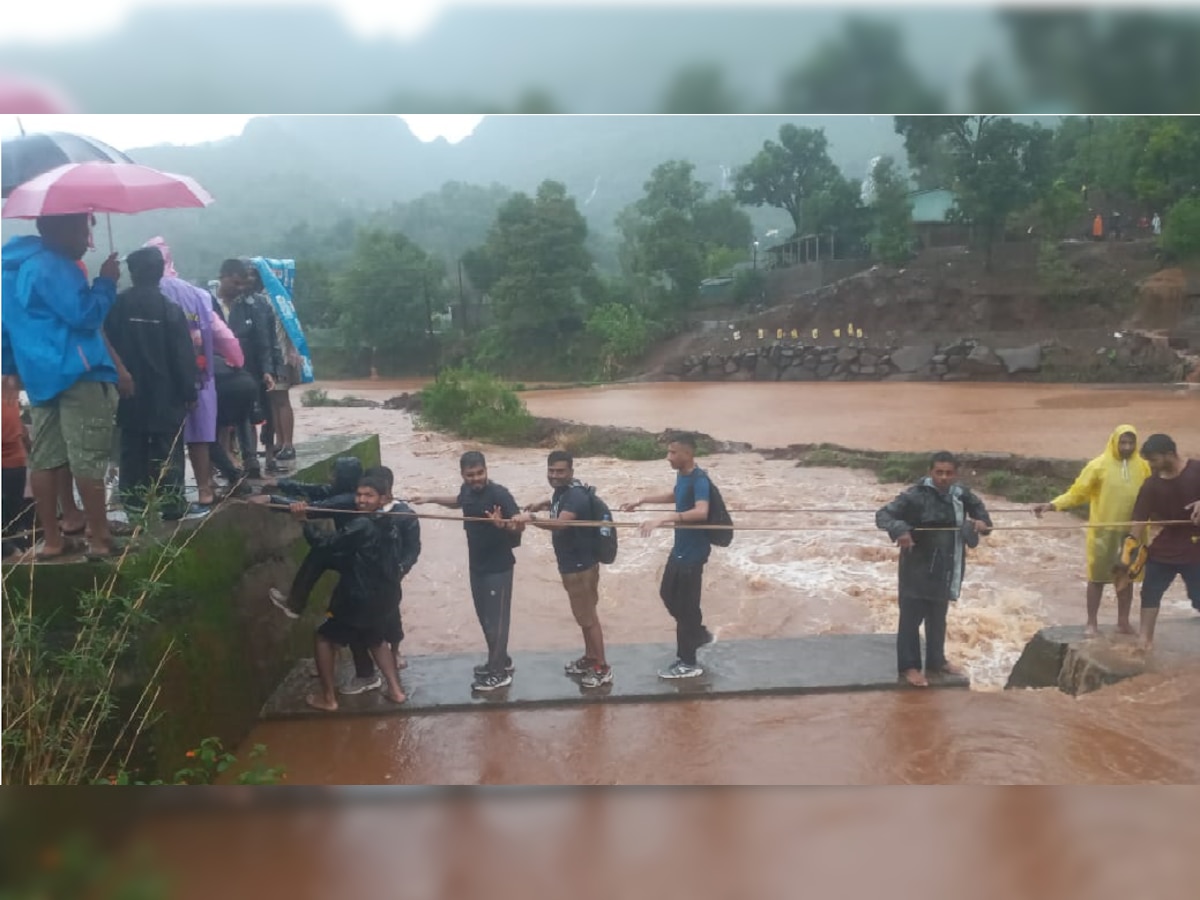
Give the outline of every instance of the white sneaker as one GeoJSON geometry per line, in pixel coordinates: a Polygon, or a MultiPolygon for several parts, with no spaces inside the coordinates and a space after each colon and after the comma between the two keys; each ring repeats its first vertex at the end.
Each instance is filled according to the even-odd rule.
{"type": "Polygon", "coordinates": [[[658,671],[658,676],[663,679],[672,680],[695,678],[703,675],[705,670],[698,665],[693,665],[677,660],[674,664],[667,669],[658,671]]]}
{"type": "Polygon", "coordinates": [[[377,689],[382,686],[383,681],[380,675],[377,673],[368,678],[360,678],[356,676],[352,678],[346,683],[338,687],[338,693],[344,695],[356,695],[377,689]]]}
{"type": "Polygon", "coordinates": [[[300,615],[291,609],[287,603],[287,595],[278,589],[273,587],[268,591],[271,602],[287,616],[294,620],[300,619],[300,615]]]}

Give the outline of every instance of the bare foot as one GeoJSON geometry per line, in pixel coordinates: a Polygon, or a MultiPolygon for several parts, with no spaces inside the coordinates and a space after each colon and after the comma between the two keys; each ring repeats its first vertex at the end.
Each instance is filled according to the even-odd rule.
{"type": "Polygon", "coordinates": [[[407,696],[402,690],[394,691],[385,687],[382,693],[390,700],[398,704],[402,704],[407,701],[407,696]]]}
{"type": "Polygon", "coordinates": [[[1118,622],[1116,630],[1120,634],[1133,636],[1138,634],[1137,629],[1128,622],[1118,622]]]}
{"type": "Polygon", "coordinates": [[[902,673],[903,680],[909,685],[915,687],[928,687],[928,682],[925,676],[920,670],[914,669],[909,669],[902,673]]]}
{"type": "Polygon", "coordinates": [[[1099,626],[1095,623],[1088,623],[1085,627],[1085,632],[1084,630],[1085,637],[1098,637],[1100,634],[1099,626]]]}
{"type": "Polygon", "coordinates": [[[1138,648],[1141,652],[1146,653],[1150,652],[1153,648],[1153,641],[1143,638],[1139,639],[1138,648]]]}
{"type": "Polygon", "coordinates": [[[397,655],[397,670],[405,670],[408,666],[408,662],[403,656],[397,655]]]}
{"type": "Polygon", "coordinates": [[[309,706],[319,710],[331,712],[338,710],[338,704],[335,698],[331,697],[327,697],[319,694],[311,694],[306,696],[306,702],[309,706]]]}

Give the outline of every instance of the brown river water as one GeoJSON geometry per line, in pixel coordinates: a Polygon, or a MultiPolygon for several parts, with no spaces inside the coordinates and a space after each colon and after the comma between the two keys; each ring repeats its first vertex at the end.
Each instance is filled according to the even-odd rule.
{"type": "MultiPolygon", "coordinates": [[[[894,692],[571,708],[261,723],[250,736],[287,767],[291,784],[527,784],[1194,783],[1200,780],[1200,663],[1192,670],[1146,676],[1076,699],[1054,691],[999,691],[1023,644],[1043,625],[1082,623],[1084,582],[1083,531],[996,531],[970,558],[962,598],[949,618],[948,653],[967,666],[974,686],[970,692],[894,692]]],[[[1174,435],[1183,452],[1200,453],[1200,392],[1040,385],[809,384],[649,384],[530,392],[524,396],[532,412],[594,424],[690,428],[767,448],[815,441],[891,451],[974,450],[1084,458],[1099,452],[1113,426],[1125,422],[1174,435]]],[[[900,490],[860,471],[800,468],[752,453],[705,459],[732,509],[783,505],[865,510],[822,514],[740,514],[737,521],[797,526],[795,531],[745,532],[727,549],[714,551],[705,581],[704,617],[722,640],[895,629],[896,551],[873,523],[873,510],[900,490]]],[[[461,524],[425,520],[421,562],[405,582],[405,648],[416,667],[427,653],[479,652],[482,644],[467,588],[461,524]]],[[[457,492],[457,456],[473,444],[415,430],[407,413],[369,409],[297,409],[297,436],[373,431],[381,435],[384,462],[397,472],[397,494],[457,492]]],[[[609,643],[669,641],[674,628],[656,593],[670,537],[664,532],[645,541],[626,531],[618,561],[602,573],[601,616],[609,643]]],[[[533,531],[518,552],[511,647],[518,662],[522,650],[561,649],[564,661],[578,654],[579,637],[556,573],[547,535],[533,531]]],[[[670,488],[673,475],[665,462],[580,459],[576,475],[599,487],[611,505],[670,488]]],[[[544,451],[487,447],[490,475],[526,504],[545,497],[544,451]]],[[[333,394],[383,398],[414,388],[415,383],[323,384],[333,394]]],[[[984,494],[987,502],[1001,525],[1034,524],[1022,505],[984,494]]],[[[1193,616],[1178,582],[1164,600],[1163,618],[1193,616]]],[[[1100,619],[1110,630],[1116,615],[1108,595],[1100,619]]],[[[1050,515],[1045,524],[1073,524],[1074,518],[1050,515]]]]}

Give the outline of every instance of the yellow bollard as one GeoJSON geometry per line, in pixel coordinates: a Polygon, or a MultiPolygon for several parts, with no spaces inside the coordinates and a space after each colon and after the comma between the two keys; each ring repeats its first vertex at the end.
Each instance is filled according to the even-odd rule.
{"type": "Polygon", "coordinates": [[[798,330],[796,329],[792,329],[791,332],[791,338],[793,339],[797,339],[798,337],[798,330]]]}
{"type": "Polygon", "coordinates": [[[819,330],[814,328],[812,331],[812,339],[817,340],[819,336],[819,330]]]}
{"type": "Polygon", "coordinates": [[[777,329],[777,339],[782,339],[784,336],[784,331],[782,328],[778,328],[780,329],[777,329]]]}
{"type": "Polygon", "coordinates": [[[863,337],[863,333],[861,329],[857,329],[856,332],[856,336],[859,340],[863,337]]]}
{"type": "Polygon", "coordinates": [[[834,329],[833,334],[834,338],[840,338],[840,329],[834,329]]]}
{"type": "Polygon", "coordinates": [[[764,329],[759,328],[757,332],[758,339],[760,340],[764,339],[764,329]]]}

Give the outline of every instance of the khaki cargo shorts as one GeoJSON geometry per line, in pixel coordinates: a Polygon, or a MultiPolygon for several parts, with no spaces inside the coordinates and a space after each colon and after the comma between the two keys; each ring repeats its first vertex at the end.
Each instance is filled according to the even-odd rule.
{"type": "Polygon", "coordinates": [[[34,471],[53,469],[69,464],[74,476],[87,479],[102,480],[106,475],[112,451],[118,393],[115,384],[85,381],[79,381],[49,402],[31,407],[31,450],[29,456],[29,468],[34,471]]]}
{"type": "Polygon", "coordinates": [[[599,563],[588,569],[574,573],[562,574],[561,578],[569,598],[572,612],[579,626],[585,629],[598,623],[597,609],[598,603],[599,563]]]}

